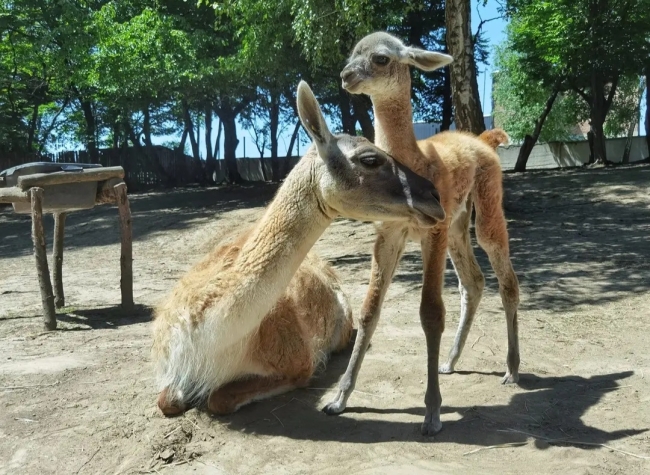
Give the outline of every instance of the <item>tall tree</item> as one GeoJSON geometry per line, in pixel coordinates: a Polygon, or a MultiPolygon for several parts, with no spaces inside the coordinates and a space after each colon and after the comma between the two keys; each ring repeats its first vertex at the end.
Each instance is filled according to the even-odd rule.
{"type": "Polygon", "coordinates": [[[495,124],[505,129],[512,140],[522,143],[514,171],[525,171],[527,162],[534,145],[539,141],[565,140],[571,138],[571,132],[577,124],[588,118],[588,110],[583,105],[582,99],[574,93],[567,91],[568,85],[562,76],[557,77],[554,83],[548,86],[530,77],[520,54],[513,50],[507,41],[497,48],[495,63],[496,71],[493,82],[494,116],[495,124]]]}
{"type": "MultiPolygon", "coordinates": [[[[645,136],[646,144],[648,151],[648,158],[650,158],[650,59],[646,59],[645,70],[644,69],[645,79],[645,122],[644,120],[645,128],[645,136]]],[[[639,122],[639,130],[641,129],[641,125],[639,122]]]]}
{"type": "Polygon", "coordinates": [[[81,8],[76,2],[68,1],[55,2],[51,1],[23,0],[18,2],[0,1],[0,143],[0,148],[24,152],[33,152],[44,147],[43,141],[48,139],[61,111],[69,106],[72,93],[72,86],[82,82],[88,70],[88,48],[92,43],[92,36],[85,28],[97,3],[93,2],[86,8],[81,8]],[[52,121],[43,121],[43,115],[49,113],[53,116],[52,121]]]}
{"type": "Polygon", "coordinates": [[[614,100],[619,83],[624,76],[641,75],[646,58],[650,55],[648,36],[650,29],[650,0],[558,0],[554,1],[508,0],[507,11],[511,19],[511,39],[513,48],[522,54],[524,66],[532,77],[550,88],[558,76],[564,76],[571,89],[581,96],[589,108],[590,129],[589,133],[593,162],[606,162],[605,135],[605,122],[614,100]]]}
{"type": "MultiPolygon", "coordinates": [[[[278,28],[278,25],[291,25],[293,2],[288,0],[271,1],[249,0],[242,0],[235,3],[231,9],[231,17],[240,27],[242,64],[245,65],[247,77],[258,86],[252,107],[257,117],[268,124],[268,147],[270,154],[273,181],[278,181],[282,178],[278,153],[279,137],[287,121],[287,114],[293,115],[293,107],[287,105],[287,101],[293,97],[293,92],[301,76],[309,75],[309,67],[294,39],[292,28],[278,28]]],[[[248,119],[247,126],[253,125],[248,119]]]]}
{"type": "Polygon", "coordinates": [[[455,112],[455,123],[457,129],[479,134],[485,130],[483,115],[478,88],[473,39],[471,27],[471,19],[470,0],[446,0],[445,4],[446,32],[447,49],[455,60],[449,65],[452,95],[455,112]]]}

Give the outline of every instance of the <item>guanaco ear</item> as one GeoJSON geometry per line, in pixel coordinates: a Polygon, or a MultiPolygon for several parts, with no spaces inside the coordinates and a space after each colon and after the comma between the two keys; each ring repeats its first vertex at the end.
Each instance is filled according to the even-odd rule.
{"type": "Polygon", "coordinates": [[[297,91],[297,106],[298,112],[302,125],[320,150],[330,142],[333,137],[326,123],[318,102],[308,84],[304,81],[300,81],[297,91]]]}
{"type": "Polygon", "coordinates": [[[412,47],[407,47],[402,57],[401,62],[414,66],[424,71],[432,71],[443,67],[449,64],[453,61],[453,57],[446,54],[436,52],[432,52],[418,48],[412,47]]]}

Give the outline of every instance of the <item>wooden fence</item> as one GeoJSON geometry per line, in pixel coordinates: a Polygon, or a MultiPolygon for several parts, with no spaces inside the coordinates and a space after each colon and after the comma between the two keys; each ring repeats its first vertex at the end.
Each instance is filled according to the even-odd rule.
{"type": "MultiPolygon", "coordinates": [[[[147,155],[144,148],[110,149],[99,149],[98,154],[99,163],[105,166],[122,166],[125,170],[125,179],[131,191],[163,186],[182,186],[205,181],[204,161],[198,160],[175,150],[160,146],[154,146],[151,156],[147,155]]],[[[581,142],[538,144],[533,148],[527,167],[529,169],[559,168],[581,166],[589,161],[589,147],[586,141],[581,142]]],[[[69,151],[55,154],[0,154],[0,171],[20,164],[38,161],[80,163],[92,163],[89,154],[85,151],[69,151]]],[[[258,158],[238,158],[236,164],[243,179],[250,182],[262,181],[271,175],[270,159],[262,161],[258,158]]],[[[497,151],[500,157],[502,170],[513,170],[519,150],[518,146],[500,147],[497,151]]],[[[630,159],[631,163],[648,158],[646,137],[633,137],[630,159]]],[[[626,138],[606,140],[608,160],[620,163],[626,138]]],[[[212,177],[216,183],[225,183],[227,174],[224,160],[218,160],[216,169],[212,177]]],[[[278,160],[281,169],[292,169],[300,157],[285,158],[281,156],[278,160]]]]}
{"type": "MultiPolygon", "coordinates": [[[[125,170],[125,180],[130,190],[135,191],[160,186],[181,186],[202,181],[204,174],[204,162],[175,150],[160,146],[154,146],[149,154],[144,148],[98,149],[98,162],[104,166],[122,166],[125,170]]],[[[34,162],[77,163],[94,163],[86,150],[39,154],[26,154],[10,153],[0,154],[0,171],[22,164],[34,162]]]]}

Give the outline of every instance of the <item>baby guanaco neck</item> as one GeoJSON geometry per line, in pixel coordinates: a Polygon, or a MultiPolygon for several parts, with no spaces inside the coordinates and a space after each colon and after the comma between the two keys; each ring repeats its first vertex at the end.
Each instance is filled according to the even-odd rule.
{"type": "Polygon", "coordinates": [[[410,93],[411,83],[409,75],[404,75],[400,80],[400,89],[396,91],[392,90],[385,94],[376,94],[371,97],[375,120],[375,141],[377,146],[396,158],[403,164],[407,166],[421,158],[422,153],[417,144],[412,122],[412,109],[410,93]]]}

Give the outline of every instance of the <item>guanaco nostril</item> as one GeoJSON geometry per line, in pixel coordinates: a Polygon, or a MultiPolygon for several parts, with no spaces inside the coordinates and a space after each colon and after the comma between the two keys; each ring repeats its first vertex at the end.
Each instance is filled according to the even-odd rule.
{"type": "Polygon", "coordinates": [[[340,73],[340,77],[345,81],[347,80],[354,74],[352,70],[344,70],[340,73]]]}
{"type": "Polygon", "coordinates": [[[434,189],[429,193],[439,202],[440,200],[440,196],[437,190],[435,189],[434,189]]]}

